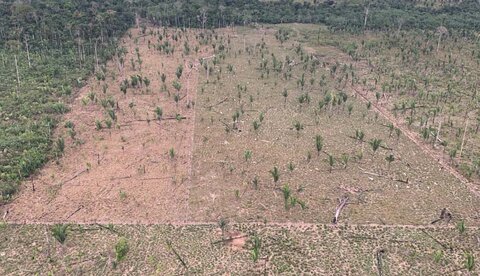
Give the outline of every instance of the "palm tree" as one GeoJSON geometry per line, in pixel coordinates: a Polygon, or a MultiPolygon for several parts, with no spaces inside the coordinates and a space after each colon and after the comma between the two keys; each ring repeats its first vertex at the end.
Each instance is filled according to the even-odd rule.
{"type": "Polygon", "coordinates": [[[299,122],[298,121],[294,123],[294,127],[297,132],[297,138],[299,135],[300,130],[304,129],[303,128],[303,125],[299,122]]]}
{"type": "Polygon", "coordinates": [[[318,156],[319,155],[323,147],[323,139],[321,135],[316,135],[315,140],[317,152],[318,156]]]}
{"type": "Polygon", "coordinates": [[[286,103],[288,95],[288,92],[286,88],[285,88],[282,94],[282,95],[284,98],[284,103],[286,103]]]}
{"type": "Polygon", "coordinates": [[[256,234],[253,238],[253,248],[251,252],[252,256],[252,260],[255,262],[257,262],[260,257],[261,240],[260,239],[256,234]]]}
{"type": "Polygon", "coordinates": [[[280,175],[278,168],[275,165],[274,167],[270,172],[273,178],[275,185],[278,182],[280,175]]]}
{"type": "Polygon", "coordinates": [[[252,156],[252,152],[250,150],[246,150],[244,154],[245,161],[248,162],[249,158],[250,160],[252,156]]]}
{"type": "Polygon", "coordinates": [[[343,165],[344,163],[344,169],[346,169],[348,165],[349,159],[350,161],[350,156],[347,154],[342,154],[341,158],[342,160],[343,165]]]}
{"type": "Polygon", "coordinates": [[[157,116],[157,119],[160,120],[161,120],[161,119],[163,115],[163,111],[161,107],[156,107],[155,112],[157,116]]]}
{"type": "Polygon", "coordinates": [[[305,75],[303,72],[301,78],[298,82],[300,85],[302,90],[304,89],[305,81],[305,75]]]}
{"type": "Polygon", "coordinates": [[[176,73],[177,79],[180,79],[181,75],[182,77],[183,69],[183,65],[181,65],[177,68],[176,73]]]}
{"type": "Polygon", "coordinates": [[[68,225],[66,224],[56,224],[52,229],[52,234],[56,240],[60,242],[62,245],[65,241],[67,236],[67,231],[68,225]]]}
{"type": "Polygon", "coordinates": [[[330,168],[329,166],[329,171],[331,174],[335,161],[335,160],[333,156],[333,155],[328,154],[328,161],[330,168]]]}
{"type": "Polygon", "coordinates": [[[254,131],[257,131],[260,126],[260,124],[256,119],[254,122],[253,120],[252,126],[253,124],[254,131]]]}
{"type": "Polygon", "coordinates": [[[356,130],[355,133],[355,137],[361,144],[364,140],[365,135],[364,132],[361,130],[356,130]]]}
{"type": "Polygon", "coordinates": [[[223,240],[225,235],[225,231],[228,225],[228,221],[224,218],[220,218],[219,222],[218,223],[220,229],[221,229],[222,234],[222,238],[223,240]]]}
{"type": "Polygon", "coordinates": [[[182,86],[179,82],[175,80],[172,84],[172,86],[177,90],[177,94],[179,92],[182,86]]]}
{"type": "Polygon", "coordinates": [[[368,143],[372,146],[373,153],[375,154],[377,150],[378,150],[381,145],[382,141],[383,140],[375,138],[373,139],[368,143]]]}
{"type": "Polygon", "coordinates": [[[289,200],[291,195],[291,191],[288,185],[289,184],[285,184],[283,188],[282,187],[282,191],[284,198],[284,205],[286,210],[290,209],[289,208],[289,200]]]}
{"type": "Polygon", "coordinates": [[[443,35],[448,35],[448,29],[446,27],[442,26],[438,27],[436,31],[438,35],[439,36],[437,45],[437,49],[436,51],[438,52],[440,47],[441,41],[443,35]]]}
{"type": "Polygon", "coordinates": [[[349,104],[347,107],[348,112],[349,116],[352,114],[353,108],[353,104],[349,104]]]}
{"type": "Polygon", "coordinates": [[[126,83],[122,83],[120,86],[120,90],[122,91],[125,96],[127,92],[127,88],[128,86],[124,84],[126,83]]]}
{"type": "Polygon", "coordinates": [[[174,96],[174,100],[176,104],[177,108],[178,106],[178,104],[180,100],[180,95],[176,94],[174,96]]]}
{"type": "Polygon", "coordinates": [[[388,170],[390,169],[390,165],[395,159],[394,155],[392,154],[388,155],[385,159],[388,163],[388,170]]]}
{"type": "Polygon", "coordinates": [[[387,126],[389,130],[389,137],[393,136],[392,135],[392,133],[394,129],[394,125],[391,123],[390,122],[387,126]]]}

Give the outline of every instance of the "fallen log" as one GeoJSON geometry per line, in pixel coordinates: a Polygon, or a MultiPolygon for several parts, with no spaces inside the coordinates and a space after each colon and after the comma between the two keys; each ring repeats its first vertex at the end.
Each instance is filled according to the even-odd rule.
{"type": "Polygon", "coordinates": [[[85,207],[82,205],[81,205],[65,219],[67,219],[67,220],[82,209],[85,207]]]}
{"type": "Polygon", "coordinates": [[[423,229],[420,229],[423,233],[434,241],[438,244],[443,248],[446,250],[449,249],[451,251],[453,251],[453,248],[452,247],[445,244],[441,242],[437,239],[428,233],[423,229]]]}
{"type": "Polygon", "coordinates": [[[347,203],[349,199],[347,196],[346,196],[339,200],[339,204],[336,209],[335,215],[332,222],[333,224],[337,224],[340,214],[342,210],[345,206],[347,203]]]}
{"type": "Polygon", "coordinates": [[[441,221],[445,221],[445,222],[449,223],[452,218],[452,214],[445,208],[443,208],[440,214],[440,217],[437,219],[431,222],[431,224],[434,224],[441,221]]]}
{"type": "Polygon", "coordinates": [[[240,236],[236,236],[225,239],[220,240],[212,242],[211,244],[214,245],[212,244],[224,243],[235,240],[235,239],[239,239],[244,238],[249,236],[247,235],[242,235],[240,236]]]}

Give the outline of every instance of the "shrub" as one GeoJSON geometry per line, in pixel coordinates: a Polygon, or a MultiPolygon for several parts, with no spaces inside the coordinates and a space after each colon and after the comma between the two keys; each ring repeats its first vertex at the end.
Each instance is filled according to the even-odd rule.
{"type": "Polygon", "coordinates": [[[119,240],[115,246],[115,250],[116,260],[117,262],[121,261],[125,258],[127,253],[128,253],[129,249],[128,243],[126,238],[123,237],[119,239],[119,240]]]}
{"type": "Polygon", "coordinates": [[[273,178],[275,184],[276,183],[277,183],[279,179],[280,175],[278,168],[275,165],[274,167],[270,172],[273,178]]]}
{"type": "Polygon", "coordinates": [[[372,148],[374,154],[377,150],[378,150],[381,145],[382,141],[383,140],[379,139],[375,138],[376,139],[373,139],[369,142],[372,148]]]}
{"type": "Polygon", "coordinates": [[[253,238],[253,247],[251,252],[252,260],[255,262],[257,262],[260,257],[261,240],[260,239],[256,234],[253,238]]]}
{"type": "Polygon", "coordinates": [[[471,253],[467,253],[466,256],[465,267],[468,271],[472,271],[475,265],[474,257],[471,253]]]}
{"type": "Polygon", "coordinates": [[[323,147],[323,139],[321,135],[316,135],[315,140],[316,147],[317,151],[318,156],[319,155],[323,147]]]}
{"type": "Polygon", "coordinates": [[[101,121],[97,120],[95,122],[96,130],[101,130],[103,127],[101,121]]]}
{"type": "Polygon", "coordinates": [[[52,234],[55,239],[62,244],[65,242],[67,235],[67,231],[68,225],[60,224],[56,224],[52,229],[52,234]]]}

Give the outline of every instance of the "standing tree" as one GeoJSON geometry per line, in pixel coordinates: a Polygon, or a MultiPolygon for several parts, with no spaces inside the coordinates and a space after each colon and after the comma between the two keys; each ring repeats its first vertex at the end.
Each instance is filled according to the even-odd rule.
{"type": "Polygon", "coordinates": [[[303,131],[304,126],[303,128],[303,125],[299,122],[298,121],[294,123],[294,127],[297,132],[297,139],[299,136],[299,134],[302,129],[303,131]]]}
{"type": "Polygon", "coordinates": [[[316,135],[315,139],[317,154],[319,155],[323,147],[323,139],[321,135],[316,135]]]}
{"type": "Polygon", "coordinates": [[[278,181],[280,176],[279,170],[275,165],[274,167],[270,172],[273,178],[275,185],[278,181]]]}
{"type": "Polygon", "coordinates": [[[288,92],[286,88],[285,88],[282,94],[282,95],[284,98],[284,103],[285,105],[287,100],[288,94],[288,92]]]}
{"type": "Polygon", "coordinates": [[[446,27],[442,26],[441,26],[437,28],[436,32],[438,35],[437,52],[439,51],[440,46],[442,38],[444,35],[448,35],[448,29],[446,27]]]}
{"type": "Polygon", "coordinates": [[[335,159],[334,159],[333,155],[328,154],[329,171],[331,174],[334,165],[335,163],[335,159]]]}
{"type": "Polygon", "coordinates": [[[388,155],[385,159],[388,163],[388,170],[390,170],[390,165],[395,159],[395,158],[393,154],[388,155]]]}
{"type": "Polygon", "coordinates": [[[375,138],[373,139],[368,143],[371,145],[374,155],[375,154],[377,150],[378,150],[381,145],[382,141],[383,140],[375,138]]]}

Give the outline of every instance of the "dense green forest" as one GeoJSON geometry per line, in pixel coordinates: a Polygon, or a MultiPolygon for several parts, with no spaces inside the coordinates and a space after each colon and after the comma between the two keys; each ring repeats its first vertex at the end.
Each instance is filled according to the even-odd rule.
{"type": "Polygon", "coordinates": [[[478,1],[463,1],[457,4],[438,7],[419,6],[416,1],[404,1],[386,0],[358,2],[314,1],[310,3],[298,3],[293,1],[223,0],[212,1],[196,0],[179,1],[141,0],[114,0],[98,1],[76,0],[63,1],[56,0],[20,1],[7,0],[0,2],[0,75],[4,81],[0,85],[0,190],[3,200],[10,200],[17,189],[19,181],[29,176],[50,158],[60,156],[65,146],[63,139],[52,139],[52,131],[57,125],[58,116],[68,111],[68,104],[77,89],[82,87],[87,76],[96,71],[98,79],[102,77],[102,65],[115,53],[118,39],[130,27],[135,24],[136,18],[147,19],[150,23],[160,26],[209,28],[258,23],[286,23],[293,22],[326,24],[331,31],[362,32],[366,29],[384,31],[395,29],[434,29],[444,25],[450,32],[460,34],[467,38],[473,38],[480,27],[480,5],[478,1]],[[368,20],[365,24],[366,8],[368,8],[368,20]]]}
{"type": "Polygon", "coordinates": [[[300,3],[289,0],[272,1],[242,0],[238,1],[228,0],[206,1],[197,0],[183,1],[165,1],[145,0],[136,2],[140,14],[158,24],[192,27],[202,27],[205,17],[205,26],[216,27],[222,27],[232,23],[241,25],[254,22],[267,23],[318,23],[325,24],[334,29],[354,32],[363,30],[364,26],[365,7],[369,8],[367,28],[378,30],[398,29],[400,25],[404,29],[433,29],[443,25],[448,28],[467,30],[476,30],[480,25],[478,14],[480,7],[477,1],[463,1],[457,5],[450,5],[435,9],[417,5],[417,1],[380,0],[376,1],[316,1],[300,3]]]}

